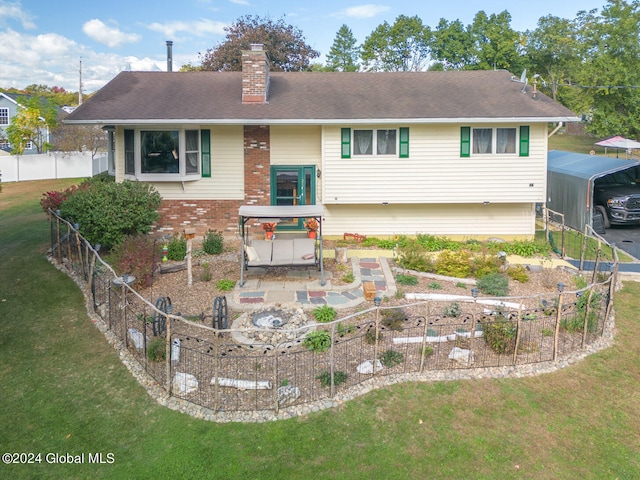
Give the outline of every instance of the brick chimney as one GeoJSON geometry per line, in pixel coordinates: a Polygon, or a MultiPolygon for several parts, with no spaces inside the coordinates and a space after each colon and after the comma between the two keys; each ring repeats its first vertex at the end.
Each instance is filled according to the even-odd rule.
{"type": "Polygon", "coordinates": [[[269,86],[269,63],[262,44],[251,44],[250,50],[242,50],[242,104],[263,104],[267,103],[268,90],[269,86]]]}

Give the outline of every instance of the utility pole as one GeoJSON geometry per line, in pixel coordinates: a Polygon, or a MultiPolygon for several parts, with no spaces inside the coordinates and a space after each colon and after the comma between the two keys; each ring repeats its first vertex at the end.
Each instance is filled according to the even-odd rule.
{"type": "Polygon", "coordinates": [[[80,57],[79,68],[79,87],[78,100],[78,104],[81,105],[82,103],[82,60],[80,57]]]}

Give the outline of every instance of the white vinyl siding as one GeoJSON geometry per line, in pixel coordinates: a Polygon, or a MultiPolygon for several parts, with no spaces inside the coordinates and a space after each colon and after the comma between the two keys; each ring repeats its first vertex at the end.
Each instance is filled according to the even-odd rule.
{"type": "Polygon", "coordinates": [[[322,145],[321,134],[321,127],[317,126],[274,126],[270,126],[270,151],[271,165],[315,165],[319,167],[321,163],[321,149],[322,145]]]}
{"type": "MultiPolygon", "coordinates": [[[[528,157],[520,157],[517,153],[478,157],[460,157],[460,125],[419,125],[410,127],[411,145],[411,158],[398,158],[391,162],[388,158],[362,157],[341,158],[341,127],[325,127],[324,134],[323,203],[328,204],[409,204],[480,204],[484,202],[497,203],[527,203],[544,202],[546,189],[546,167],[547,141],[546,124],[533,124],[530,130],[530,151],[528,157]]],[[[495,124],[491,125],[472,125],[476,128],[519,128],[512,124],[495,124]]]]}
{"type": "MultiPolygon", "coordinates": [[[[202,125],[200,129],[211,129],[211,177],[189,182],[151,182],[164,199],[171,200],[181,199],[204,200],[244,200],[244,159],[243,126],[210,126],[202,125]]],[[[124,143],[123,128],[117,128],[116,150],[116,180],[120,181],[124,178],[123,174],[124,162],[124,143]]]]}
{"type": "MultiPolygon", "coordinates": [[[[308,166],[315,165],[317,172],[322,170],[322,128],[319,126],[277,126],[270,126],[270,160],[272,166],[294,165],[299,166],[308,166]]],[[[321,179],[316,179],[315,191],[316,195],[315,202],[320,203],[322,188],[321,179]]]]}
{"type": "Polygon", "coordinates": [[[372,236],[392,236],[398,234],[415,235],[419,233],[425,233],[463,240],[471,238],[485,239],[491,237],[499,237],[506,240],[519,239],[532,239],[535,233],[535,213],[533,204],[491,204],[487,206],[480,204],[420,205],[390,205],[386,206],[380,205],[325,205],[323,228],[323,235],[342,237],[344,233],[355,233],[372,236]]]}

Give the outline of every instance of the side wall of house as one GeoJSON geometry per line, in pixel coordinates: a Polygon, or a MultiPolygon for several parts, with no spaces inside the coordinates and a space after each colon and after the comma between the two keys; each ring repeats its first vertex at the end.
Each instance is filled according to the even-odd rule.
{"type": "MultiPolygon", "coordinates": [[[[323,130],[323,144],[324,156],[322,180],[322,199],[327,213],[324,228],[324,235],[342,235],[346,232],[368,235],[382,235],[426,233],[456,237],[476,237],[499,236],[511,238],[531,238],[535,232],[535,204],[544,202],[546,194],[547,124],[530,124],[530,156],[508,155],[482,155],[460,156],[460,125],[419,125],[409,127],[410,137],[409,158],[362,156],[341,157],[341,127],[326,126],[323,130]]],[[[473,125],[473,127],[514,127],[514,124],[473,125]]],[[[372,125],[355,127],[361,129],[381,127],[372,125]]],[[[400,124],[381,128],[396,128],[404,126],[400,124]]]]}
{"type": "MultiPolygon", "coordinates": [[[[545,123],[531,126],[530,154],[527,158],[514,155],[472,155],[468,157],[460,157],[460,125],[418,125],[410,127],[409,158],[404,158],[366,155],[341,158],[341,128],[330,126],[324,127],[323,204],[379,204],[383,202],[409,204],[423,204],[482,203],[488,201],[492,203],[528,203],[543,202],[545,198],[547,141],[545,123]]],[[[517,124],[472,125],[478,128],[513,127],[517,124]]],[[[357,126],[356,129],[381,128],[396,128],[404,126],[400,124],[393,126],[357,126]]]]}

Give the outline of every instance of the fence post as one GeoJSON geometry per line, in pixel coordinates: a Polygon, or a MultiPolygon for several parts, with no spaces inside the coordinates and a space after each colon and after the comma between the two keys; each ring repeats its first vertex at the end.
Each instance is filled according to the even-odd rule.
{"type": "Polygon", "coordinates": [[[584,231],[582,234],[583,235],[582,242],[579,269],[581,271],[585,270],[584,269],[585,254],[587,238],[588,227],[586,225],[584,231]]]}
{"type": "Polygon", "coordinates": [[[379,338],[379,330],[380,310],[380,306],[377,306],[376,310],[375,329],[374,357],[372,361],[373,365],[373,371],[372,376],[375,376],[377,371],[377,360],[378,356],[379,338]]]}
{"type": "MultiPolygon", "coordinates": [[[[430,303],[428,300],[425,304],[425,322],[423,334],[421,355],[420,364],[420,373],[422,374],[424,370],[424,366],[426,358],[426,349],[428,330],[430,308],[429,310],[430,303]]],[[[374,370],[376,363],[374,360],[374,370]]]]}
{"type": "Polygon", "coordinates": [[[166,321],[166,342],[165,346],[166,370],[166,389],[168,394],[171,395],[171,334],[171,330],[172,318],[167,314],[166,321]]]}
{"type": "Polygon", "coordinates": [[[335,364],[335,338],[336,328],[335,323],[331,323],[331,335],[330,358],[330,368],[331,390],[331,397],[333,398],[335,395],[335,386],[334,382],[335,364]]]}
{"type": "Polygon", "coordinates": [[[277,397],[278,383],[277,384],[278,364],[278,356],[277,354],[278,346],[276,342],[274,342],[273,359],[274,359],[273,364],[273,381],[272,379],[273,387],[273,392],[274,410],[277,415],[279,412],[279,405],[277,397]]]}
{"type": "Polygon", "coordinates": [[[583,333],[581,347],[584,348],[588,331],[588,327],[590,310],[594,287],[593,282],[589,291],[589,294],[585,308],[585,316],[584,320],[583,333]]]}
{"type": "Polygon", "coordinates": [[[599,268],[600,259],[602,254],[602,243],[600,239],[598,237],[598,247],[593,271],[591,281],[592,285],[595,281],[597,272],[599,268]]]}
{"type": "Polygon", "coordinates": [[[553,361],[556,362],[558,354],[558,349],[559,335],[563,303],[563,293],[560,293],[558,300],[557,314],[556,319],[556,323],[554,343],[553,361]]]}
{"type": "Polygon", "coordinates": [[[87,277],[86,276],[85,268],[84,263],[82,252],[82,247],[80,241],[80,237],[79,232],[78,230],[74,228],[77,247],[79,259],[78,260],[80,271],[79,273],[82,273],[83,278],[87,277]]]}
{"type": "Polygon", "coordinates": [[[521,334],[521,316],[523,304],[521,300],[519,307],[517,315],[517,324],[516,337],[513,356],[513,364],[516,365],[517,361],[517,356],[518,350],[521,334]]]}
{"type": "Polygon", "coordinates": [[[61,262],[61,247],[60,226],[60,218],[56,213],[56,228],[57,242],[56,249],[57,263],[60,264],[61,262]]]}

